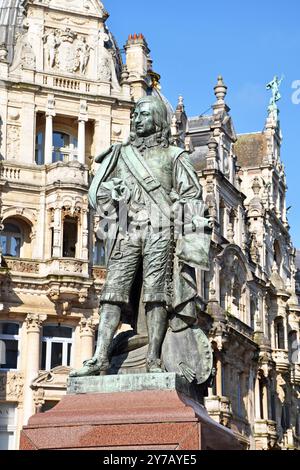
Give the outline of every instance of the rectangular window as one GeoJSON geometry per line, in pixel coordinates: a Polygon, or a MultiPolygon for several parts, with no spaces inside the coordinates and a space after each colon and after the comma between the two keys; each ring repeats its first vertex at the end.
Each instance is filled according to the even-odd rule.
{"type": "Polygon", "coordinates": [[[44,136],[42,132],[39,132],[36,137],[35,154],[35,161],[37,165],[43,165],[44,163],[44,136]]]}
{"type": "Polygon", "coordinates": [[[72,335],[73,331],[71,327],[54,326],[48,325],[43,328],[42,346],[41,365],[41,370],[50,370],[58,366],[70,366],[72,358],[72,350],[73,340],[72,335]]]}
{"type": "Polygon", "coordinates": [[[18,369],[19,345],[19,325],[14,323],[6,323],[2,322],[4,323],[0,323],[0,369],[18,369]]]}
{"type": "Polygon", "coordinates": [[[52,342],[51,361],[51,369],[60,365],[62,365],[63,359],[63,345],[61,342],[57,343],[53,341],[52,342]]]}
{"type": "Polygon", "coordinates": [[[14,405],[0,404],[0,450],[16,450],[16,406],[14,405]]]}
{"type": "Polygon", "coordinates": [[[93,256],[93,265],[98,266],[105,266],[105,249],[103,241],[99,239],[97,239],[94,245],[93,256]]]}

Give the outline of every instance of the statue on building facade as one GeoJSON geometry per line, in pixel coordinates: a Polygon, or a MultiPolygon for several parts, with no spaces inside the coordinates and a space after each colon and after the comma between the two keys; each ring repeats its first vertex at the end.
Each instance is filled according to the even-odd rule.
{"type": "Polygon", "coordinates": [[[276,103],[281,99],[281,95],[279,91],[280,86],[283,80],[283,77],[280,79],[275,75],[272,81],[270,81],[266,86],[266,90],[271,90],[272,94],[272,96],[270,99],[268,110],[269,112],[270,113],[274,111],[278,111],[278,108],[276,103]]]}
{"type": "Polygon", "coordinates": [[[88,45],[85,37],[81,37],[78,41],[77,44],[77,48],[79,59],[79,69],[80,73],[85,73],[86,71],[90,56],[90,54],[91,46],[88,45]]]}
{"type": "Polygon", "coordinates": [[[45,43],[45,47],[47,60],[49,68],[53,68],[55,66],[56,52],[56,50],[60,43],[56,34],[53,30],[47,33],[49,34],[44,35],[43,39],[45,43]]]}
{"type": "MultiPolygon", "coordinates": [[[[109,349],[124,313],[131,309],[131,315],[135,317],[134,309],[140,312],[142,302],[145,310],[148,335],[148,350],[146,360],[146,371],[157,373],[165,370],[161,358],[162,345],[168,331],[180,334],[195,327],[198,317],[197,311],[203,307],[197,292],[195,269],[209,270],[209,253],[211,229],[211,220],[202,199],[202,190],[196,173],[185,151],[181,148],[170,145],[170,128],[167,117],[167,108],[161,99],[151,96],[147,96],[138,100],[133,114],[131,135],[128,143],[115,145],[95,159],[100,166],[92,182],[89,192],[90,204],[98,213],[105,224],[107,269],[107,275],[100,299],[100,319],[97,346],[93,358],[85,361],[82,368],[71,372],[71,377],[105,374],[110,365],[109,349]]],[[[169,341],[166,352],[173,350],[176,357],[178,349],[186,350],[185,375],[192,381],[196,374],[189,368],[189,344],[181,344],[179,348],[169,341]]],[[[210,355],[209,346],[195,328],[195,334],[205,349],[206,359],[210,355]]],[[[206,369],[206,379],[211,372],[210,364],[206,369]]]]}

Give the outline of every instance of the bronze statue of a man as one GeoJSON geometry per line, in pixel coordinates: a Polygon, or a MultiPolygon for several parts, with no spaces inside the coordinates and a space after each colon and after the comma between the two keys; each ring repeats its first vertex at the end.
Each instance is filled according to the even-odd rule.
{"type": "Polygon", "coordinates": [[[114,212],[115,218],[107,233],[106,247],[107,265],[107,276],[100,300],[100,319],[97,346],[93,358],[85,362],[81,369],[70,373],[73,377],[102,374],[109,368],[108,350],[120,322],[122,311],[127,308],[137,291],[135,286],[136,278],[142,265],[142,297],[145,307],[149,343],[146,363],[148,372],[162,372],[161,353],[162,344],[169,324],[173,331],[179,331],[192,325],[196,319],[197,292],[194,268],[208,269],[208,254],[210,238],[210,221],[204,212],[201,185],[185,151],[169,144],[170,132],[166,107],[161,99],[148,95],[138,101],[133,113],[131,134],[128,143],[114,145],[96,159],[100,166],[92,182],[89,193],[90,204],[104,218],[114,212]]]}

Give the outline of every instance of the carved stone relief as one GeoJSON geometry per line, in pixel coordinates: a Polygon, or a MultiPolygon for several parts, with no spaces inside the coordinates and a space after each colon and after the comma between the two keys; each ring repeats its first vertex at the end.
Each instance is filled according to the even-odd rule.
{"type": "Polygon", "coordinates": [[[23,375],[19,373],[11,372],[6,372],[4,373],[0,373],[0,399],[5,399],[8,401],[21,401],[23,397],[24,379],[23,375]]]}
{"type": "Polygon", "coordinates": [[[28,69],[34,69],[36,60],[34,52],[31,45],[32,37],[30,40],[28,32],[23,33],[25,34],[20,34],[17,36],[17,40],[15,49],[14,58],[11,68],[11,71],[13,71],[19,67],[21,68],[24,67],[28,69]]]}
{"type": "Polygon", "coordinates": [[[88,44],[85,36],[78,34],[67,27],[65,30],[56,30],[48,29],[43,37],[45,53],[45,62],[49,68],[71,73],[76,72],[85,73],[86,71],[90,56],[90,51],[92,47],[88,44]]]}
{"type": "Polygon", "coordinates": [[[14,159],[18,159],[20,150],[20,127],[18,126],[8,124],[7,127],[7,159],[11,160],[14,159]]]}
{"type": "Polygon", "coordinates": [[[106,57],[101,57],[99,61],[98,68],[98,77],[101,81],[105,81],[109,82],[111,79],[111,61],[106,57]]]}

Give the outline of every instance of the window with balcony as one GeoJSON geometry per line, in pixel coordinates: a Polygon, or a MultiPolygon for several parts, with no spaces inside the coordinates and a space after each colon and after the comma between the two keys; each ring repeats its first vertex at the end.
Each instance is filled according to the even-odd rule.
{"type": "Polygon", "coordinates": [[[22,241],[22,236],[21,231],[19,226],[13,223],[4,223],[4,229],[1,233],[0,239],[1,243],[2,255],[7,256],[20,257],[20,252],[22,241]]]}
{"type": "Polygon", "coordinates": [[[281,426],[284,432],[288,430],[290,427],[290,405],[285,403],[282,407],[281,424],[281,426]]]}
{"type": "Polygon", "coordinates": [[[58,366],[71,366],[71,360],[73,340],[73,330],[71,327],[67,327],[58,325],[57,326],[51,325],[47,325],[43,327],[42,345],[41,364],[41,370],[50,370],[58,366]]]}
{"type": "Polygon", "coordinates": [[[103,240],[97,239],[96,240],[94,244],[93,255],[93,265],[98,266],[105,266],[105,249],[103,240]]]}
{"type": "Polygon", "coordinates": [[[63,257],[75,258],[76,254],[77,241],[78,233],[78,227],[77,229],[78,219],[74,217],[65,216],[63,226],[63,257]]]}
{"type": "Polygon", "coordinates": [[[44,163],[44,144],[45,146],[44,139],[44,135],[42,132],[38,132],[36,136],[35,155],[35,161],[37,165],[43,165],[44,163]]]}
{"type": "Polygon", "coordinates": [[[19,326],[17,323],[5,322],[0,322],[0,369],[9,370],[18,368],[19,346],[19,326]]]}
{"type": "Polygon", "coordinates": [[[77,146],[78,148],[77,138],[72,135],[63,132],[57,131],[53,131],[53,143],[52,162],[62,161],[66,162],[78,159],[77,158],[78,154],[77,146]]]}
{"type": "MultiPolygon", "coordinates": [[[[256,299],[251,299],[250,304],[250,325],[253,330],[254,330],[256,325],[255,324],[255,320],[257,308],[257,304],[256,299]]],[[[254,298],[254,293],[253,296],[254,298]]]]}
{"type": "Polygon", "coordinates": [[[282,318],[277,318],[274,323],[275,331],[275,348],[278,349],[285,349],[285,348],[284,327],[282,318]]]}
{"type": "Polygon", "coordinates": [[[290,331],[288,335],[288,344],[289,360],[292,364],[296,364],[299,363],[299,345],[298,341],[297,332],[295,331],[290,331]]]}

